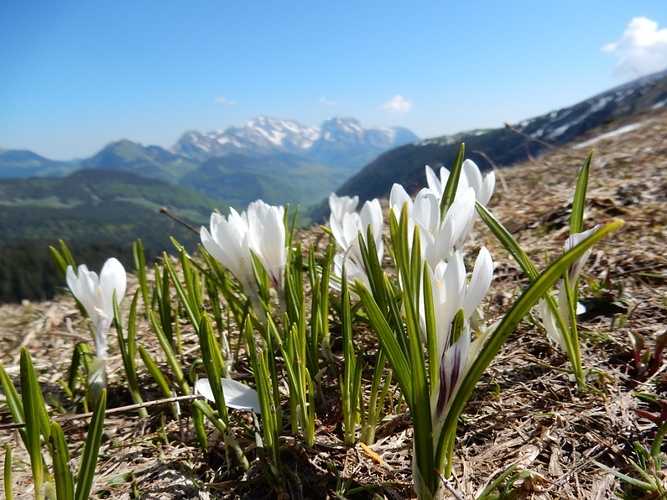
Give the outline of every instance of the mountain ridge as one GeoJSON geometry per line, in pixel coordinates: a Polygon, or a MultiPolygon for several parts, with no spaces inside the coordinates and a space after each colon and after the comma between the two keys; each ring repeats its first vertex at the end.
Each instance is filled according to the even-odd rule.
{"type": "MultiPolygon", "coordinates": [[[[547,149],[560,146],[607,122],[656,109],[667,105],[667,69],[621,85],[570,106],[522,121],[515,125],[506,124],[503,128],[476,130],[419,141],[399,147],[384,153],[349,179],[335,192],[339,195],[360,196],[360,201],[386,196],[394,183],[399,183],[409,188],[416,189],[425,184],[424,169],[427,164],[436,169],[441,166],[450,167],[462,143],[466,146],[466,157],[474,160],[482,170],[514,164],[526,159],[534,159],[547,149]]],[[[326,202],[322,201],[311,213],[313,220],[322,220],[327,214],[326,202]]]]}
{"type": "Polygon", "coordinates": [[[325,120],[319,127],[305,126],[295,120],[281,119],[260,116],[250,120],[243,127],[230,127],[226,130],[204,133],[196,131],[188,131],[168,150],[172,153],[203,161],[213,158],[241,152],[254,156],[272,153],[288,153],[302,156],[309,161],[328,167],[362,168],[364,160],[370,161],[381,152],[420,139],[414,134],[404,127],[378,127],[364,128],[357,119],[345,117],[335,117],[325,120]],[[346,148],[352,149],[351,158],[341,157],[341,152],[345,152],[346,148]]]}
{"type": "Polygon", "coordinates": [[[259,197],[272,204],[313,205],[382,152],[417,139],[416,135],[406,129],[398,127],[384,127],[364,128],[357,119],[337,117],[324,121],[320,127],[305,126],[296,121],[259,116],[250,120],[243,127],[230,127],[224,131],[205,133],[188,130],[170,150],[152,145],[146,146],[124,139],[110,143],[94,155],[73,164],[54,162],[33,153],[8,151],[0,159],[0,178],[47,176],[59,177],[81,168],[130,172],[146,177],[192,187],[205,194],[214,196],[240,210],[259,197]],[[212,162],[217,166],[212,169],[208,162],[212,162]]]}

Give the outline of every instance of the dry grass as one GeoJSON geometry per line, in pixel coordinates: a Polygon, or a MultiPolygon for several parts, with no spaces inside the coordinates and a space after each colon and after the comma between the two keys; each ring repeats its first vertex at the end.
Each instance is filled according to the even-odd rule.
{"type": "MultiPolygon", "coordinates": [[[[590,391],[577,392],[567,373],[568,359],[547,341],[543,332],[529,320],[521,324],[488,369],[466,409],[459,428],[452,488],[463,498],[474,498],[486,485],[514,463],[525,473],[514,485],[516,498],[549,499],[609,499],[624,486],[593,463],[593,459],[628,473],[627,459],[634,458],[633,440],[649,446],[657,426],[635,413],[636,407],[658,413],[659,408],[636,397],[637,391],[666,396],[667,378],[662,367],[649,381],[641,380],[633,369],[629,333],[641,333],[650,347],[666,328],[667,308],[667,141],[667,109],[597,129],[587,140],[639,120],[642,126],[625,134],[607,137],[580,148],[575,144],[549,152],[533,162],[502,169],[490,210],[511,230],[540,266],[558,254],[567,235],[568,208],[577,173],[590,147],[596,148],[588,197],[588,221],[590,225],[623,218],[626,225],[595,249],[584,272],[590,283],[581,290],[582,297],[597,295],[598,314],[581,322],[583,364],[589,371],[590,391]]],[[[175,499],[180,498],[334,498],[336,489],[370,487],[349,497],[407,498],[411,496],[411,419],[398,408],[380,425],[374,446],[346,448],[342,445],[341,420],[335,381],[324,378],[325,405],[318,409],[318,429],[313,449],[288,436],[283,439],[282,459],[295,478],[284,492],[270,490],[255,459],[246,474],[228,464],[220,444],[204,455],[196,446],[186,404],[182,422],[173,421],[169,407],[152,407],[145,421],[131,413],[108,415],[93,493],[99,498],[175,499]]],[[[11,376],[18,380],[18,357],[22,345],[30,351],[47,399],[52,406],[72,407],[62,390],[75,342],[90,338],[71,297],[62,296],[52,302],[0,307],[0,360],[11,376]]],[[[473,244],[487,244],[496,262],[496,277],[487,301],[490,321],[499,317],[526,283],[524,275],[483,227],[479,226],[473,244]]],[[[13,480],[18,499],[33,496],[29,465],[15,430],[0,430],[0,446],[10,442],[14,448],[13,480]]],[[[110,408],[131,403],[122,376],[122,362],[113,342],[110,363],[110,408]]],[[[65,425],[73,456],[78,458],[85,433],[86,420],[74,420],[65,425]]],[[[184,366],[190,366],[199,352],[195,334],[183,324],[184,366]]],[[[142,322],[137,340],[161,360],[154,333],[142,322]]],[[[252,438],[239,426],[235,430],[251,461],[255,457],[252,438]]],[[[160,396],[142,369],[147,401],[160,396]]],[[[373,363],[374,341],[371,333],[359,334],[368,347],[368,362],[373,363]]],[[[304,241],[316,241],[322,234],[316,229],[303,234],[304,241]]],[[[12,422],[9,413],[0,405],[0,425],[12,422]]],[[[236,369],[241,377],[248,376],[242,363],[236,369]]],[[[239,423],[246,417],[234,414],[239,423]]]]}

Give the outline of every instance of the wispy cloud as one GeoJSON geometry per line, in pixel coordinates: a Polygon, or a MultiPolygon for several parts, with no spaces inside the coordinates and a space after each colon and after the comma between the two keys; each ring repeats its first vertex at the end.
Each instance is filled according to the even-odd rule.
{"type": "Polygon", "coordinates": [[[339,106],[341,103],[338,101],[332,100],[325,97],[320,97],[319,100],[320,104],[321,104],[328,107],[339,106]]]}
{"type": "Polygon", "coordinates": [[[394,95],[390,100],[382,104],[378,107],[386,112],[391,114],[400,116],[404,115],[408,113],[412,110],[413,102],[407,99],[400,95],[394,95]]]}
{"type": "Polygon", "coordinates": [[[601,50],[614,54],[619,58],[614,68],[614,74],[618,76],[637,77],[652,73],[667,68],[667,29],[663,28],[659,30],[657,22],[651,20],[645,17],[638,17],[632,19],[628,24],[622,36],[618,41],[605,45],[601,50]]]}
{"type": "Polygon", "coordinates": [[[216,98],[215,97],[214,101],[219,104],[226,106],[232,106],[236,105],[236,101],[221,96],[216,98]]]}

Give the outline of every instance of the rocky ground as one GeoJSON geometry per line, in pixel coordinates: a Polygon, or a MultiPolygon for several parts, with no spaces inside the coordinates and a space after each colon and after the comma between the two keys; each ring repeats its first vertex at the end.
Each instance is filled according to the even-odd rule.
{"type": "MultiPolygon", "coordinates": [[[[595,248],[584,271],[585,281],[580,293],[590,307],[580,323],[583,363],[588,372],[589,390],[578,391],[568,373],[569,363],[565,355],[547,341],[544,331],[529,316],[519,327],[490,366],[466,408],[459,427],[450,498],[475,498],[495,479],[514,464],[513,482],[505,481],[510,498],[555,499],[605,499],[624,492],[628,498],[659,498],[660,494],[643,492],[603,470],[594,461],[638,478],[629,461],[642,462],[636,448],[652,444],[659,423],[667,416],[660,403],[667,395],[667,376],[662,362],[649,377],[634,362],[632,346],[643,340],[647,354],[654,353],[657,338],[667,331],[667,110],[663,109],[605,125],[577,141],[522,164],[500,170],[490,210],[505,224],[540,267],[558,255],[568,234],[569,207],[579,169],[591,149],[595,149],[588,194],[586,227],[623,218],[623,227],[595,248]]],[[[186,403],[181,422],[175,421],[168,406],[149,407],[149,418],[142,420],[132,410],[108,414],[93,492],[96,498],[174,499],[179,498],[296,498],[409,498],[411,494],[411,424],[401,405],[393,405],[379,427],[375,444],[369,447],[343,447],[335,385],[332,381],[323,394],[331,404],[320,412],[315,446],[311,448],[292,438],[283,438],[282,458],[295,477],[281,493],[267,487],[254,453],[252,437],[238,426],[239,439],[247,449],[252,468],[246,473],[226,467],[225,455],[215,447],[206,455],[196,446],[186,403]]],[[[32,357],[54,419],[75,408],[62,390],[75,343],[90,337],[71,296],[63,295],[51,302],[0,306],[0,362],[17,382],[20,347],[26,346],[32,357]]],[[[478,222],[472,245],[486,244],[496,261],[496,275],[486,304],[489,321],[499,318],[527,282],[520,268],[478,222]]],[[[13,444],[12,478],[16,499],[33,497],[29,464],[16,430],[6,427],[12,420],[0,396],[0,445],[13,444]]],[[[122,377],[122,363],[114,341],[111,345],[109,409],[132,403],[122,377]]],[[[74,464],[80,453],[88,420],[81,418],[64,423],[74,464]]],[[[148,325],[140,323],[137,340],[160,360],[157,342],[148,325]]],[[[190,361],[198,355],[197,339],[186,324],[183,329],[184,361],[190,361]]],[[[139,371],[146,388],[146,401],[160,397],[145,370],[139,371]]],[[[645,464],[645,468],[667,489],[661,464],[645,464]]],[[[316,229],[302,233],[305,241],[318,241],[323,231],[316,229]]],[[[364,333],[370,360],[375,347],[373,334],[364,333]]]]}

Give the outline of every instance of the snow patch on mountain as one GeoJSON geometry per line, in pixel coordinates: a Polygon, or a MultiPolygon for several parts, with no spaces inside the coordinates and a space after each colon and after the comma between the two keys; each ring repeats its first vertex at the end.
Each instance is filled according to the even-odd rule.
{"type": "Polygon", "coordinates": [[[389,149],[409,143],[419,139],[407,129],[387,127],[364,128],[356,119],[340,117],[329,118],[319,127],[306,126],[296,121],[259,116],[246,122],[243,127],[231,127],[225,130],[205,133],[191,131],[185,134],[170,150],[173,154],[179,154],[200,161],[236,153],[248,154],[252,156],[279,153],[295,154],[323,164],[339,164],[348,162],[345,150],[360,161],[368,159],[389,149]]]}

